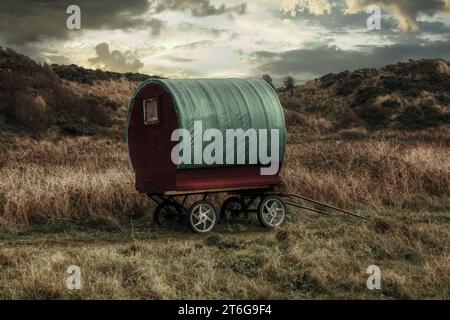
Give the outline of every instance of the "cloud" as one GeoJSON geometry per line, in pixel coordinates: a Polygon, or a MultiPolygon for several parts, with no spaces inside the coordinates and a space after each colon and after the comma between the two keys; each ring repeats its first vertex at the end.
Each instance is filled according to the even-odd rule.
{"type": "MultiPolygon", "coordinates": [[[[79,34],[79,30],[68,30],[66,26],[66,20],[68,17],[66,10],[69,5],[73,4],[73,1],[67,0],[56,1],[52,0],[35,0],[31,1],[23,0],[2,0],[0,3],[0,25],[1,35],[5,42],[18,45],[52,39],[62,40],[70,38],[70,36],[79,34]]],[[[148,0],[111,1],[105,0],[98,0],[94,1],[84,0],[79,0],[75,3],[81,8],[81,29],[126,29],[144,27],[151,27],[154,33],[158,33],[162,25],[154,19],[149,20],[141,16],[150,8],[148,0]]]]}
{"type": "Polygon", "coordinates": [[[45,54],[46,61],[44,62],[51,64],[56,64],[65,65],[70,64],[70,60],[68,57],[61,55],[47,54],[46,56],[45,54]]]}
{"type": "Polygon", "coordinates": [[[352,14],[366,11],[369,5],[377,5],[385,11],[393,15],[397,21],[400,27],[403,31],[410,32],[419,30],[417,20],[420,15],[424,15],[433,16],[437,13],[446,12],[450,12],[450,0],[377,0],[345,0],[347,5],[347,9],[345,9],[345,13],[352,14]]]}
{"type": "Polygon", "coordinates": [[[179,45],[174,47],[174,49],[187,49],[191,50],[199,48],[203,48],[208,47],[214,44],[214,41],[210,40],[199,40],[201,41],[197,41],[185,44],[179,45]]]}
{"type": "Polygon", "coordinates": [[[151,18],[147,24],[145,24],[151,28],[151,34],[155,36],[160,34],[163,27],[165,23],[161,20],[156,18],[151,18]]]}
{"type": "Polygon", "coordinates": [[[163,21],[155,17],[155,14],[168,10],[177,11],[188,11],[194,16],[201,17],[214,15],[231,14],[243,15],[247,9],[246,3],[234,6],[221,5],[217,6],[212,5],[209,0],[175,0],[171,1],[153,0],[134,0],[120,1],[98,0],[94,1],[88,0],[77,0],[76,4],[81,8],[81,30],[68,30],[66,26],[68,15],[65,9],[74,2],[70,0],[62,0],[58,1],[52,0],[1,0],[0,5],[0,27],[2,40],[9,44],[20,45],[48,40],[64,40],[80,34],[84,30],[128,30],[149,28],[154,36],[159,35],[165,25],[163,21]]]}
{"type": "Polygon", "coordinates": [[[217,37],[225,33],[226,33],[230,32],[225,29],[220,29],[211,27],[207,27],[187,22],[182,22],[176,26],[177,31],[180,32],[190,32],[201,33],[212,36],[217,37]]]}
{"type": "Polygon", "coordinates": [[[183,57],[181,57],[173,55],[166,55],[168,56],[163,56],[162,59],[168,60],[173,62],[182,63],[190,63],[195,61],[195,59],[183,57]]]}
{"type": "Polygon", "coordinates": [[[152,2],[151,6],[153,12],[158,13],[168,10],[177,11],[190,11],[193,16],[203,17],[205,16],[222,15],[226,13],[231,14],[236,14],[241,15],[246,13],[247,9],[247,4],[245,3],[229,7],[224,4],[217,6],[213,5],[210,0],[174,0],[170,1],[164,0],[157,0],[152,2]]]}
{"type": "Polygon", "coordinates": [[[260,63],[254,70],[256,74],[261,74],[268,73],[275,76],[281,77],[287,75],[299,77],[303,74],[308,74],[316,77],[331,72],[335,73],[347,70],[352,70],[369,67],[380,67],[390,64],[409,59],[440,58],[448,59],[448,42],[443,41],[441,42],[407,43],[399,44],[395,44],[383,47],[360,47],[361,50],[342,50],[334,46],[319,45],[309,49],[304,49],[292,50],[279,53],[264,51],[253,53],[250,57],[251,63],[260,63]]]}
{"type": "Polygon", "coordinates": [[[306,11],[314,15],[321,15],[328,14],[330,13],[332,9],[332,5],[330,1],[328,0],[300,0],[299,5],[300,11],[301,11],[305,12],[306,11]]]}
{"type": "Polygon", "coordinates": [[[117,50],[110,51],[108,43],[98,43],[95,48],[96,54],[97,56],[93,58],[89,58],[88,61],[92,64],[103,69],[120,72],[138,72],[144,65],[140,60],[134,59],[130,56],[129,52],[123,53],[121,51],[117,50]]]}
{"type": "Polygon", "coordinates": [[[450,13],[450,0],[340,0],[336,1],[326,0],[283,0],[284,8],[285,13],[294,11],[296,14],[308,14],[317,16],[333,14],[333,8],[338,8],[348,15],[352,15],[366,13],[369,6],[374,5],[379,6],[381,9],[390,14],[395,18],[401,30],[408,32],[417,31],[419,30],[418,18],[422,15],[432,16],[443,13],[450,13]]]}

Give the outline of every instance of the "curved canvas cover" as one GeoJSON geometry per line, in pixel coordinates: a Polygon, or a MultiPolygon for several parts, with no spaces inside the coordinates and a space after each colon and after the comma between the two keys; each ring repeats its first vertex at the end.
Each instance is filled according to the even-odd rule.
{"type": "MultiPolygon", "coordinates": [[[[280,163],[284,156],[286,140],[286,130],[283,110],[277,95],[273,88],[262,79],[186,79],[180,80],[158,79],[150,79],[143,82],[134,94],[129,111],[130,116],[137,94],[148,84],[158,84],[162,86],[170,93],[175,110],[177,114],[180,129],[186,129],[190,132],[193,145],[194,137],[194,121],[202,121],[203,131],[213,128],[220,130],[225,138],[226,134],[226,129],[242,129],[246,131],[250,129],[256,129],[259,138],[259,129],[268,129],[268,149],[269,155],[271,150],[270,141],[270,129],[279,129],[279,157],[280,163]]],[[[234,151],[235,156],[238,152],[246,151],[246,163],[248,163],[248,142],[246,138],[246,145],[235,145],[235,150],[227,150],[224,138],[223,150],[225,159],[227,153],[234,151]]],[[[177,169],[203,168],[210,167],[210,165],[180,164],[177,169]]],[[[203,149],[210,143],[203,142],[203,149]]]]}

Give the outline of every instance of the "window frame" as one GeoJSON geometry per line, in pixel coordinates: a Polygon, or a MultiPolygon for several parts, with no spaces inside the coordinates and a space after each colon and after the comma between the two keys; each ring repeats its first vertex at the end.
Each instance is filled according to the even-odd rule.
{"type": "Polygon", "coordinates": [[[159,98],[157,95],[156,97],[152,97],[144,98],[143,101],[143,121],[145,126],[153,126],[158,125],[161,123],[160,114],[160,103],[159,98]],[[155,102],[156,104],[156,120],[148,121],[147,120],[147,114],[146,109],[147,111],[146,104],[148,102],[155,102]]]}

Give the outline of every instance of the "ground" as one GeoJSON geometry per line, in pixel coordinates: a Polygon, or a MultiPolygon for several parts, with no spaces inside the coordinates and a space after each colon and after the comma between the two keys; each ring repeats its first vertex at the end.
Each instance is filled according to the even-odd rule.
{"type": "Polygon", "coordinates": [[[301,136],[300,129],[290,128],[290,139],[282,176],[290,191],[353,210],[370,218],[362,220],[337,213],[328,217],[292,208],[286,226],[270,232],[259,226],[255,217],[247,224],[222,224],[210,235],[193,235],[185,223],[174,230],[156,230],[152,220],[153,207],[146,197],[135,192],[123,142],[87,137],[44,139],[11,138],[1,160],[0,203],[2,208],[0,238],[0,298],[25,299],[131,299],[325,299],[387,299],[450,298],[450,255],[449,149],[447,134],[416,133],[399,137],[393,133],[347,138],[339,136],[313,137],[301,136]],[[374,264],[381,268],[382,289],[371,291],[366,288],[367,268],[374,264]],[[66,285],[67,269],[71,264],[81,267],[82,290],[69,290],[66,285]]]}
{"type": "Polygon", "coordinates": [[[0,251],[0,297],[18,299],[137,299],[367,299],[385,299],[450,298],[449,257],[448,253],[450,218],[446,213],[414,212],[404,211],[364,212],[371,220],[365,221],[336,214],[330,217],[291,210],[288,224],[279,230],[267,231],[258,226],[256,219],[247,224],[229,224],[219,226],[215,233],[207,235],[194,235],[186,228],[170,231],[155,230],[148,216],[119,225],[82,227],[65,223],[25,228],[18,231],[3,231],[0,251]],[[367,290],[367,269],[371,264],[381,267],[381,290],[367,290]],[[67,290],[66,281],[69,276],[66,271],[71,264],[81,267],[81,290],[67,290]]]}

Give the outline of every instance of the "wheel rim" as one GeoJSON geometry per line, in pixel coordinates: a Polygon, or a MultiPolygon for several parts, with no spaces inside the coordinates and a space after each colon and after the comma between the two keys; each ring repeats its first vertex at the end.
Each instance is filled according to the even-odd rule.
{"type": "Polygon", "coordinates": [[[202,233],[211,231],[214,227],[216,220],[216,215],[213,208],[209,205],[205,204],[198,204],[192,209],[191,218],[191,222],[194,229],[198,232],[202,233]]]}
{"type": "Polygon", "coordinates": [[[282,224],[284,220],[285,216],[285,208],[282,202],[278,199],[269,199],[263,203],[261,216],[264,221],[268,226],[272,227],[276,227],[282,224]]]}

